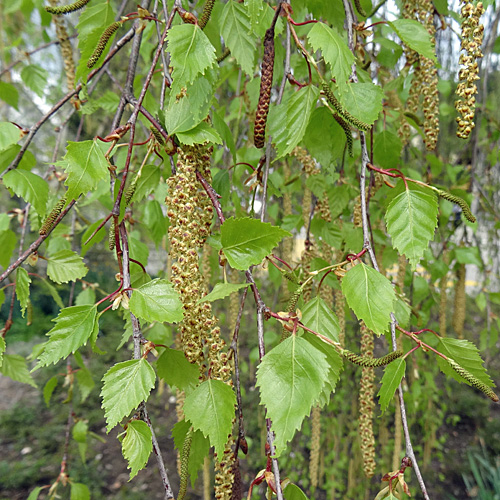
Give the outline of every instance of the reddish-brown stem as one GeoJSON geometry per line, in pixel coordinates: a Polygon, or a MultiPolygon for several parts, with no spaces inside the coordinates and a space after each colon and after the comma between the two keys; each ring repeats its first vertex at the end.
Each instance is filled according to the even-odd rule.
{"type": "Polygon", "coordinates": [[[293,268],[285,261],[277,256],[273,254],[272,257],[280,262],[286,266],[292,271],[293,271],[293,268]]]}
{"type": "Polygon", "coordinates": [[[307,25],[313,23],[318,23],[318,21],[316,20],[311,20],[298,23],[293,20],[290,16],[287,16],[288,21],[293,25],[296,26],[302,26],[307,25]]]}

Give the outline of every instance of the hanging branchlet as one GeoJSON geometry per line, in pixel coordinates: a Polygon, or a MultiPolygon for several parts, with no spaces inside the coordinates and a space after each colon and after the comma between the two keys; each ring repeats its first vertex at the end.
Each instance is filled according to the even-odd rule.
{"type": "Polygon", "coordinates": [[[81,9],[88,4],[90,0],[79,0],[71,4],[64,6],[46,6],[45,9],[48,13],[55,15],[59,15],[68,14],[76,11],[81,9]]]}
{"type": "Polygon", "coordinates": [[[464,199],[456,195],[450,193],[443,190],[438,190],[437,192],[440,197],[457,205],[461,208],[464,216],[469,222],[474,223],[476,222],[476,217],[472,213],[468,204],[464,199]]]}
{"type": "Polygon", "coordinates": [[[54,207],[46,218],[39,230],[39,235],[47,235],[52,228],[55,221],[62,211],[65,205],[67,200],[65,196],[60,199],[54,207]]]}
{"type": "Polygon", "coordinates": [[[459,71],[459,82],[456,91],[457,99],[455,103],[455,107],[459,114],[456,120],[458,125],[457,130],[457,136],[463,139],[467,139],[475,126],[474,122],[477,88],[476,82],[479,78],[479,70],[478,59],[483,57],[481,49],[483,39],[484,27],[479,21],[481,16],[484,12],[484,7],[482,2],[478,2],[475,6],[471,0],[462,0],[461,16],[462,20],[461,28],[462,32],[461,53],[459,60],[461,68],[459,71]]]}
{"type": "Polygon", "coordinates": [[[380,358],[373,358],[357,354],[353,352],[346,349],[343,349],[341,353],[347,360],[354,364],[364,367],[379,367],[387,365],[404,354],[402,351],[397,351],[391,352],[384,356],[380,358]]]}
{"type": "Polygon", "coordinates": [[[116,21],[106,28],[100,38],[94,51],[87,62],[87,66],[89,69],[93,68],[103,53],[106,47],[108,42],[114,33],[118,30],[122,23],[121,21],[116,21]]]}
{"type": "Polygon", "coordinates": [[[338,100],[329,86],[327,82],[322,82],[322,89],[328,102],[336,111],[340,116],[344,120],[354,127],[362,131],[368,132],[371,128],[371,125],[365,123],[360,120],[352,115],[346,110],[342,106],[338,100]]]}
{"type": "Polygon", "coordinates": [[[206,0],[203,10],[202,14],[199,19],[198,22],[198,26],[203,30],[206,26],[210,18],[214,4],[215,4],[215,0],[206,0]]]}
{"type": "Polygon", "coordinates": [[[265,131],[270,102],[273,76],[275,52],[274,41],[274,27],[267,29],[264,38],[264,53],[262,62],[261,77],[260,91],[256,114],[254,129],[254,146],[260,149],[264,147],[265,143],[265,131]]]}
{"type": "Polygon", "coordinates": [[[450,365],[457,373],[474,387],[484,393],[488,397],[495,402],[499,402],[499,398],[495,392],[489,387],[472,374],[467,370],[457,363],[452,359],[448,358],[447,360],[450,365]]]}

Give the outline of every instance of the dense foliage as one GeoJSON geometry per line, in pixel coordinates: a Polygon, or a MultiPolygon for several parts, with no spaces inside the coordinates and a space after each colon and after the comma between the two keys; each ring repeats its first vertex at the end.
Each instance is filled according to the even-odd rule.
{"type": "Polygon", "coordinates": [[[440,479],[428,464],[443,461],[443,441],[437,438],[451,395],[475,391],[496,403],[493,363],[500,329],[497,243],[499,175],[498,93],[490,91],[498,79],[498,25],[500,9],[496,2],[420,0],[372,5],[370,0],[302,0],[267,3],[261,0],[130,2],[83,0],[64,6],[57,1],[21,0],[2,5],[0,163],[2,198],[0,220],[0,296],[4,321],[0,343],[0,373],[14,381],[42,388],[43,402],[55,412],[68,405],[67,423],[61,426],[60,472],[46,482],[30,483],[30,500],[66,495],[74,500],[103,497],[90,475],[75,474],[78,459],[84,462],[98,421],[117,437],[133,483],[154,456],[166,498],[183,499],[202,473],[203,498],[238,499],[265,491],[268,498],[400,498],[411,494],[429,498],[440,479]],[[168,428],[157,424],[163,418],[158,404],[173,397],[168,428]],[[172,437],[178,457],[166,449],[162,433],[172,437]]]}

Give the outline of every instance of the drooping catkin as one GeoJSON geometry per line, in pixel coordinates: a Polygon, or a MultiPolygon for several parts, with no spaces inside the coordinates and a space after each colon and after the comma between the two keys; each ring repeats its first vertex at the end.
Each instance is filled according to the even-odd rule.
{"type": "Polygon", "coordinates": [[[313,491],[318,487],[319,477],[319,466],[320,448],[321,426],[321,408],[317,405],[313,407],[311,414],[311,440],[310,449],[309,470],[309,474],[312,491],[313,491]]]}
{"type": "MultiPolygon", "coordinates": [[[[359,395],[359,433],[361,441],[361,449],[363,457],[363,469],[366,477],[370,478],[374,475],[375,469],[375,442],[373,430],[374,388],[375,390],[374,381],[375,376],[373,367],[368,366],[364,366],[362,372],[359,395]]],[[[373,357],[373,349],[374,347],[373,334],[363,322],[361,325],[361,348],[362,356],[369,359],[373,357]]]]}
{"type": "Polygon", "coordinates": [[[455,332],[460,339],[464,337],[463,332],[466,313],[466,295],[465,288],[466,268],[465,264],[460,264],[457,273],[457,282],[455,288],[454,304],[453,325],[455,332]]]}
{"type": "Polygon", "coordinates": [[[202,14],[199,19],[198,22],[198,26],[203,30],[206,26],[210,18],[215,2],[215,0],[206,0],[203,10],[202,14]]]}
{"type": "Polygon", "coordinates": [[[192,428],[190,428],[187,433],[184,440],[181,456],[180,477],[180,482],[179,491],[178,495],[177,500],[184,500],[187,489],[188,475],[189,458],[191,449],[192,437],[192,428]]]}
{"type": "Polygon", "coordinates": [[[461,16],[462,20],[461,27],[461,48],[462,52],[459,59],[459,63],[461,67],[459,71],[459,81],[456,91],[457,99],[455,103],[455,107],[459,114],[456,120],[458,125],[457,130],[457,136],[463,139],[467,139],[475,126],[474,120],[475,112],[477,88],[476,82],[479,78],[479,70],[478,59],[483,57],[481,47],[483,40],[484,27],[479,21],[481,16],[484,12],[484,7],[482,2],[478,2],[474,6],[474,2],[470,0],[461,0],[461,16]]]}
{"type": "Polygon", "coordinates": [[[87,62],[87,67],[90,69],[94,67],[103,53],[110,39],[114,33],[118,30],[122,23],[123,22],[117,21],[107,27],[102,34],[98,42],[94,51],[87,62]]]}
{"type": "Polygon", "coordinates": [[[467,370],[453,360],[448,357],[448,362],[453,369],[463,378],[473,386],[482,392],[492,400],[498,403],[499,398],[493,390],[485,384],[467,370]]]}
{"type": "Polygon", "coordinates": [[[476,222],[476,217],[472,213],[468,204],[464,199],[458,196],[443,190],[438,190],[438,194],[440,197],[457,205],[461,208],[464,216],[469,222],[474,223],[476,222]]]}
{"type": "Polygon", "coordinates": [[[39,235],[46,235],[52,228],[57,218],[61,213],[67,201],[64,195],[57,203],[48,215],[39,230],[39,235]]]}
{"type": "Polygon", "coordinates": [[[204,460],[203,471],[203,500],[211,500],[211,480],[210,476],[211,462],[209,456],[206,456],[204,460]]]}
{"type": "Polygon", "coordinates": [[[53,0],[49,0],[52,6],[46,6],[45,9],[48,13],[55,15],[59,15],[68,14],[76,11],[83,8],[87,4],[88,4],[90,0],[79,0],[71,4],[63,6],[57,6],[57,2],[53,2],[53,0]]]}
{"type": "Polygon", "coordinates": [[[335,312],[337,317],[339,321],[339,343],[343,348],[345,344],[345,298],[341,290],[334,290],[335,304],[335,312]]]}
{"type": "Polygon", "coordinates": [[[261,71],[261,79],[259,99],[257,107],[254,129],[254,145],[259,149],[264,147],[265,143],[265,132],[267,117],[269,110],[271,94],[273,75],[275,51],[274,42],[274,27],[267,30],[264,37],[264,52],[261,71]]]}

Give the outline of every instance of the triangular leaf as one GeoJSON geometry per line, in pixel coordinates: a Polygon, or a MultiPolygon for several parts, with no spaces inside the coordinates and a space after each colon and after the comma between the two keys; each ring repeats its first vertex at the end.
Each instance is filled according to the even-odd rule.
{"type": "Polygon", "coordinates": [[[46,181],[39,176],[23,169],[18,169],[9,171],[3,178],[4,185],[9,188],[18,196],[22,198],[27,202],[31,203],[39,216],[44,216],[46,212],[46,207],[48,199],[49,187],[46,181]]]}
{"type": "Polygon", "coordinates": [[[155,279],[135,289],[132,294],[129,304],[130,309],[134,315],[147,321],[174,322],[178,322],[182,320],[183,316],[183,307],[177,292],[168,281],[160,279],[155,279]]]}
{"type": "Polygon", "coordinates": [[[392,400],[396,390],[405,374],[406,366],[405,358],[399,358],[390,363],[385,367],[380,389],[378,393],[379,399],[379,403],[381,407],[381,412],[384,413],[392,400]]]}
{"type": "Polygon", "coordinates": [[[436,61],[435,49],[431,43],[430,35],[425,27],[418,21],[411,19],[399,19],[392,22],[387,22],[406,45],[420,54],[429,59],[436,61]]]}
{"type": "Polygon", "coordinates": [[[212,302],[224,298],[241,289],[247,287],[249,283],[238,284],[228,283],[217,283],[211,292],[198,301],[198,303],[207,302],[212,302]]]}
{"type": "Polygon", "coordinates": [[[10,378],[13,380],[30,385],[36,388],[37,386],[30,373],[27,367],[25,358],[19,355],[5,354],[3,357],[3,361],[0,370],[1,374],[10,378]]]}
{"type": "Polygon", "coordinates": [[[26,308],[27,308],[29,301],[29,287],[31,280],[29,276],[27,271],[23,268],[19,267],[16,273],[16,295],[21,307],[21,313],[24,318],[26,308]]]}
{"type": "Polygon", "coordinates": [[[88,269],[83,262],[82,258],[78,254],[71,250],[61,250],[47,258],[48,263],[47,268],[47,275],[54,282],[59,284],[77,280],[84,277],[87,273],[88,269]]]}
{"type": "Polygon", "coordinates": [[[391,201],[385,216],[388,232],[392,238],[394,247],[408,258],[413,270],[423,255],[433,237],[437,222],[438,205],[436,196],[427,189],[411,184],[391,201]]]}
{"type": "Polygon", "coordinates": [[[232,421],[234,417],[234,406],[236,403],[236,397],[231,387],[222,381],[209,379],[201,384],[186,397],[184,404],[184,412],[186,419],[190,421],[195,429],[199,429],[209,440],[215,451],[219,457],[223,457],[224,448],[232,427],[232,421]]]}
{"type": "Polygon", "coordinates": [[[310,412],[313,404],[317,401],[328,378],[329,367],[324,354],[315,348],[303,338],[292,335],[265,355],[257,371],[257,384],[260,388],[261,402],[266,407],[268,416],[272,421],[272,428],[276,436],[275,443],[277,455],[281,454],[300,426],[303,420],[310,412]]]}
{"type": "MultiPolygon", "coordinates": [[[[493,387],[494,384],[483,365],[483,361],[480,356],[477,348],[474,344],[467,340],[463,339],[445,338],[441,338],[438,345],[437,349],[449,358],[453,359],[458,364],[482,382],[489,387],[493,387]]],[[[460,376],[445,360],[438,356],[438,364],[442,372],[461,383],[471,384],[460,376]]]]}
{"type": "Polygon", "coordinates": [[[152,445],[152,434],[150,429],[146,422],[139,420],[133,420],[128,423],[126,431],[126,435],[123,439],[122,444],[122,453],[124,457],[128,462],[128,468],[131,469],[129,481],[136,476],[139,470],[143,469],[146,465],[153,448],[152,445]]]}
{"type": "Polygon", "coordinates": [[[57,317],[53,321],[57,324],[46,334],[51,338],[44,344],[44,349],[38,357],[39,361],[36,368],[49,365],[51,363],[56,363],[61,359],[65,358],[70,354],[86,343],[89,338],[98,331],[97,308],[95,305],[86,305],[82,306],[73,306],[62,309],[57,317]]]}
{"type": "Polygon", "coordinates": [[[194,388],[198,384],[200,373],[198,366],[189,362],[182,351],[167,348],[158,359],[156,367],[158,376],[167,382],[169,386],[178,388],[180,390],[186,390],[190,387],[194,388]]]}
{"type": "Polygon", "coordinates": [[[320,333],[337,342],[339,342],[339,335],[340,329],[338,319],[334,313],[319,296],[317,296],[309,301],[302,309],[302,317],[301,321],[305,326],[318,333],[320,333]]]}
{"type": "Polygon", "coordinates": [[[58,377],[56,376],[52,376],[46,383],[43,389],[43,396],[46,406],[49,407],[50,405],[50,400],[54,391],[57,386],[58,382],[58,377]]]}
{"type": "Polygon", "coordinates": [[[231,267],[240,270],[247,270],[250,266],[259,264],[265,256],[270,254],[272,250],[282,238],[292,235],[287,231],[285,231],[268,223],[263,223],[258,220],[249,218],[230,218],[224,222],[221,228],[221,242],[224,253],[231,267]]]}
{"type": "Polygon", "coordinates": [[[379,114],[382,110],[383,91],[381,87],[372,83],[350,83],[345,86],[345,91],[341,95],[341,101],[345,109],[353,116],[364,123],[370,125],[378,118],[379,114]]]}
{"type": "Polygon", "coordinates": [[[142,358],[118,363],[109,369],[102,379],[104,383],[101,393],[102,399],[102,406],[105,411],[105,416],[107,423],[107,433],[125,416],[129,415],[131,411],[138,407],[141,402],[147,400],[152,389],[154,388],[156,376],[154,370],[146,359],[142,358]]]}
{"type": "Polygon", "coordinates": [[[390,314],[393,310],[393,304],[396,298],[394,290],[389,280],[384,276],[372,268],[367,266],[361,262],[350,269],[342,279],[342,289],[348,305],[354,312],[359,319],[364,321],[368,329],[373,330],[378,336],[387,330],[390,319],[390,314]]]}

